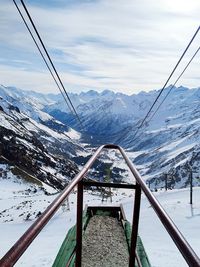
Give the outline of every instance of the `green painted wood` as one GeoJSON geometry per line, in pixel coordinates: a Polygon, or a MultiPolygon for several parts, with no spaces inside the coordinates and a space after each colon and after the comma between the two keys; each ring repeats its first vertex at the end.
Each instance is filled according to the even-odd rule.
{"type": "MultiPolygon", "coordinates": [[[[76,225],[69,229],[69,230],[62,244],[55,260],[52,266],[53,267],[66,267],[67,264],[71,257],[71,263],[70,261],[69,267],[74,267],[75,265],[75,259],[76,257],[74,252],[76,247],[76,225]]],[[[141,238],[138,235],[136,249],[142,265],[144,267],[151,267],[149,260],[144,248],[141,238]]],[[[129,248],[130,248],[131,240],[131,233],[132,229],[131,228],[131,224],[127,221],[126,220],[124,227],[126,237],[129,248]]],[[[88,222],[90,218],[90,217],[85,210],[83,217],[83,229],[84,231],[87,226],[88,222]]],[[[102,211],[100,208],[97,212],[99,216],[100,215],[105,216],[110,215],[109,213],[111,212],[107,211],[102,211]]],[[[136,263],[135,267],[138,267],[136,263]]]]}
{"type": "MultiPolygon", "coordinates": [[[[136,249],[142,265],[142,267],[151,267],[151,265],[149,261],[148,257],[144,248],[141,238],[138,235],[137,240],[137,242],[136,249]]],[[[131,242],[131,235],[132,229],[131,224],[127,221],[126,220],[124,228],[126,237],[127,238],[127,242],[130,250],[131,242]]],[[[136,267],[138,267],[136,263],[135,266],[136,267]]]]}
{"type": "MultiPolygon", "coordinates": [[[[76,225],[69,229],[69,230],[60,248],[52,267],[66,267],[66,265],[70,259],[72,257],[72,258],[71,262],[69,266],[71,267],[74,266],[75,258],[75,256],[72,256],[75,250],[76,246],[76,225]]],[[[89,217],[86,212],[84,212],[83,217],[83,230],[85,229],[87,224],[89,220],[89,217]]]]}
{"type": "Polygon", "coordinates": [[[66,263],[67,264],[75,249],[76,245],[76,226],[73,226],[68,232],[66,237],[63,242],[55,260],[52,266],[55,267],[66,267],[66,263]]]}
{"type": "Polygon", "coordinates": [[[111,216],[111,212],[109,211],[104,211],[99,209],[99,211],[98,209],[95,215],[104,216],[111,216]]]}
{"type": "Polygon", "coordinates": [[[69,267],[75,267],[75,262],[76,258],[75,254],[74,254],[70,263],[69,267]]]}

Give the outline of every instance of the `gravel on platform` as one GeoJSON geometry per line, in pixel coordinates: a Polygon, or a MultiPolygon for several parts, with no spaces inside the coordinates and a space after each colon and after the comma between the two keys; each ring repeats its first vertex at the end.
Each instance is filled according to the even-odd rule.
{"type": "Polygon", "coordinates": [[[95,215],[91,218],[87,227],[83,238],[82,257],[82,266],[85,267],[127,267],[128,265],[129,255],[128,248],[123,228],[120,222],[115,218],[108,216],[95,215]]]}

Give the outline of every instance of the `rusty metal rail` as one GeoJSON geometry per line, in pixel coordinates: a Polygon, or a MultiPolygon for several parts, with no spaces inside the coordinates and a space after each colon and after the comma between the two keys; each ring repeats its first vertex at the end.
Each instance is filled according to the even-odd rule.
{"type": "MultiPolygon", "coordinates": [[[[131,250],[129,266],[135,266],[135,259],[136,255],[135,251],[137,236],[139,217],[140,205],[141,191],[143,191],[166,229],[189,266],[196,267],[200,267],[200,260],[178,229],[162,207],[158,201],[146,185],[139,173],[125,153],[123,149],[116,145],[108,144],[100,147],[97,150],[80,172],[69,184],[63,191],[47,208],[43,213],[31,226],[13,246],[4,256],[0,261],[0,267],[9,267],[13,266],[44,227],[55,213],[74,188],[78,185],[77,218],[77,233],[76,262],[76,266],[81,266],[81,250],[82,228],[83,193],[83,184],[82,180],[97,158],[103,149],[116,149],[120,151],[125,161],[136,179],[136,185],[129,185],[136,190],[135,196],[133,218],[133,227],[131,245],[131,250]]],[[[106,186],[102,182],[101,186],[106,186]]]]}

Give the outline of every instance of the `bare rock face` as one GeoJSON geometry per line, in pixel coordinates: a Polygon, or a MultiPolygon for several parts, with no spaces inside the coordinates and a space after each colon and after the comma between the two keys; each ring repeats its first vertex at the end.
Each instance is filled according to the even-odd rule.
{"type": "Polygon", "coordinates": [[[117,267],[115,266],[123,267],[128,266],[129,255],[127,243],[121,223],[115,218],[108,216],[104,216],[94,215],[90,220],[88,225],[86,229],[85,235],[83,239],[82,262],[82,267],[117,267]]]}

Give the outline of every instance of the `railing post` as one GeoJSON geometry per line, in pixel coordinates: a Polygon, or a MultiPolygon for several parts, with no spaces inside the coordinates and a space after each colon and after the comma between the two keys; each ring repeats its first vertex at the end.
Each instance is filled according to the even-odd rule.
{"type": "Polygon", "coordinates": [[[78,184],[77,189],[77,219],[76,236],[76,267],[81,267],[81,263],[82,249],[82,226],[83,208],[83,183],[81,180],[78,184]]]}
{"type": "Polygon", "coordinates": [[[135,266],[136,250],[137,239],[138,233],[139,215],[140,211],[141,193],[141,188],[139,184],[137,182],[136,184],[136,188],[135,192],[134,205],[133,215],[132,226],[131,241],[130,254],[129,263],[129,267],[133,267],[135,266]]]}

